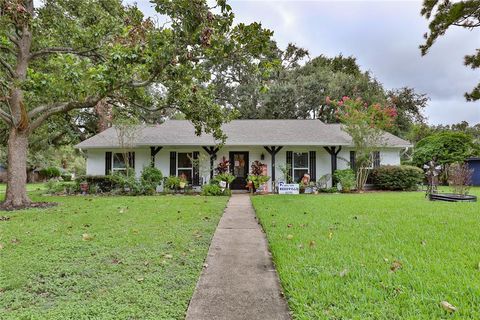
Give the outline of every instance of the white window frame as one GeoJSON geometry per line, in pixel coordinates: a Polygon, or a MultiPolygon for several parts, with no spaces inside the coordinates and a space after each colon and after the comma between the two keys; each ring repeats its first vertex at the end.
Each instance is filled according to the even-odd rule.
{"type": "Polygon", "coordinates": [[[122,155],[122,157],[125,157],[125,154],[121,152],[112,152],[112,172],[115,171],[119,172],[122,171],[126,171],[127,167],[126,169],[125,158],[122,162],[124,167],[115,168],[114,166],[115,164],[115,155],[118,154],[122,155]]]}
{"type": "Polygon", "coordinates": [[[294,183],[297,183],[299,181],[295,181],[295,170],[307,170],[307,173],[311,172],[310,171],[309,165],[310,167],[310,152],[306,151],[304,152],[293,152],[292,161],[292,179],[294,183]],[[307,155],[307,167],[295,167],[295,156],[298,154],[303,154],[306,153],[307,155]]]}
{"type": "Polygon", "coordinates": [[[184,171],[189,170],[191,171],[191,175],[190,176],[192,180],[191,182],[193,183],[193,164],[191,160],[190,159],[191,165],[191,167],[179,167],[179,154],[187,154],[187,158],[188,157],[191,159],[193,159],[193,151],[191,152],[177,152],[177,157],[176,162],[177,160],[176,167],[176,174],[178,178],[179,176],[179,171],[182,170],[184,171]]]}

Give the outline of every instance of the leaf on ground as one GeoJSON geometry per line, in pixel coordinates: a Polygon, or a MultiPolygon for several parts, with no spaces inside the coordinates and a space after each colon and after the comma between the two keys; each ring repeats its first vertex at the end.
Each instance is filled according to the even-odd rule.
{"type": "Polygon", "coordinates": [[[171,254],[166,254],[165,253],[164,258],[168,259],[172,259],[173,257],[173,255],[171,254]]]}
{"type": "Polygon", "coordinates": [[[328,238],[331,240],[333,237],[333,232],[329,232],[328,238]]]}
{"type": "Polygon", "coordinates": [[[290,240],[293,239],[293,235],[292,234],[288,234],[286,238],[288,239],[286,240],[290,240]]]}
{"type": "Polygon", "coordinates": [[[89,241],[93,240],[93,236],[89,235],[91,234],[85,233],[83,234],[82,235],[82,240],[85,241],[89,241]]]}
{"type": "Polygon", "coordinates": [[[0,216],[0,221],[9,221],[10,219],[10,217],[4,216],[0,216]]]}
{"type": "Polygon", "coordinates": [[[140,277],[136,279],[139,283],[140,282],[144,281],[144,278],[142,277],[140,277]]]}
{"type": "Polygon", "coordinates": [[[208,268],[208,264],[206,263],[204,263],[203,266],[203,268],[208,268]]]}
{"type": "Polygon", "coordinates": [[[290,228],[294,225],[291,224],[288,224],[287,227],[290,228]]]}
{"type": "Polygon", "coordinates": [[[310,240],[309,243],[309,247],[312,248],[316,246],[316,242],[314,240],[310,240]]]}
{"type": "Polygon", "coordinates": [[[0,250],[4,249],[4,246],[1,242],[0,245],[0,250]]]}
{"type": "Polygon", "coordinates": [[[426,240],[422,240],[421,243],[422,246],[425,246],[427,244],[426,240]]]}
{"type": "Polygon", "coordinates": [[[402,263],[400,261],[396,260],[391,264],[390,270],[393,272],[395,272],[401,269],[402,267],[402,263]]]}
{"type": "Polygon", "coordinates": [[[11,241],[11,243],[16,244],[20,243],[20,240],[17,238],[13,238],[11,241]]]}
{"type": "Polygon", "coordinates": [[[448,302],[446,301],[442,301],[440,304],[442,308],[448,312],[452,313],[456,311],[457,309],[457,308],[448,302]]]}
{"type": "Polygon", "coordinates": [[[341,278],[342,276],[342,278],[346,276],[348,273],[349,272],[348,269],[344,268],[346,269],[343,269],[339,274],[341,278]]]}

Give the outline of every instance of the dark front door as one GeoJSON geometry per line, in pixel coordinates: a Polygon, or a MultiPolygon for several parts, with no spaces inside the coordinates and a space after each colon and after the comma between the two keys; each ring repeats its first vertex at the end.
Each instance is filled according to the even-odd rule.
{"type": "Polygon", "coordinates": [[[249,169],[249,152],[238,152],[234,151],[229,153],[230,169],[231,172],[235,177],[234,181],[231,184],[231,190],[241,190],[246,188],[246,179],[248,175],[249,169]]]}

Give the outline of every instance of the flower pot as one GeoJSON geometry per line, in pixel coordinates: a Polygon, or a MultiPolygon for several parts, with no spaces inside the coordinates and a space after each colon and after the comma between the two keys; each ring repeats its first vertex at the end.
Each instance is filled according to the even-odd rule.
{"type": "Polygon", "coordinates": [[[88,192],[89,188],[89,184],[87,182],[83,182],[81,183],[80,184],[80,189],[83,194],[86,194],[88,192]]]}
{"type": "Polygon", "coordinates": [[[180,188],[183,189],[185,188],[186,184],[186,182],[180,182],[179,185],[180,188]]]}

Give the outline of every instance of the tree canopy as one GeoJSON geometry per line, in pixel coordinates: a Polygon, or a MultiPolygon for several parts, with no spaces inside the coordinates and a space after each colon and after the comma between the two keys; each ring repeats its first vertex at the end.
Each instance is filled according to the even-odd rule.
{"type": "MultiPolygon", "coordinates": [[[[134,5],[125,5],[119,0],[46,0],[37,8],[32,0],[2,0],[0,22],[0,118],[7,126],[9,132],[8,145],[8,177],[6,203],[21,206],[29,202],[25,192],[25,168],[28,140],[45,121],[55,115],[70,114],[93,108],[101,101],[111,104],[128,116],[152,113],[159,110],[169,109],[181,111],[195,126],[197,133],[204,131],[212,133],[217,139],[224,139],[220,124],[230,119],[232,111],[215,103],[210,67],[239,51],[254,57],[260,56],[271,35],[270,31],[262,29],[260,25],[232,27],[234,14],[224,0],[219,0],[210,8],[205,0],[183,0],[179,1],[157,0],[152,1],[156,11],[166,19],[165,24],[159,25],[149,18],[145,18],[140,10],[134,5]]],[[[70,123],[78,126],[83,122],[70,123]]]]}
{"type": "MultiPolygon", "coordinates": [[[[471,30],[480,26],[480,1],[476,0],[451,1],[449,0],[424,0],[421,13],[425,18],[430,20],[429,25],[429,32],[425,34],[426,42],[420,46],[422,55],[425,55],[439,37],[443,36],[449,28],[453,26],[465,28],[471,30]]],[[[480,49],[476,49],[476,53],[470,55],[466,55],[464,62],[466,66],[470,66],[473,70],[480,67],[480,49]]],[[[465,93],[465,96],[468,101],[475,101],[480,99],[480,82],[470,93],[465,93]]]]}
{"type": "Polygon", "coordinates": [[[413,163],[418,166],[422,166],[431,160],[435,160],[438,163],[443,165],[458,162],[462,162],[469,157],[476,154],[478,150],[474,143],[473,137],[463,132],[444,131],[433,134],[422,139],[416,144],[413,155],[413,163]]]}

